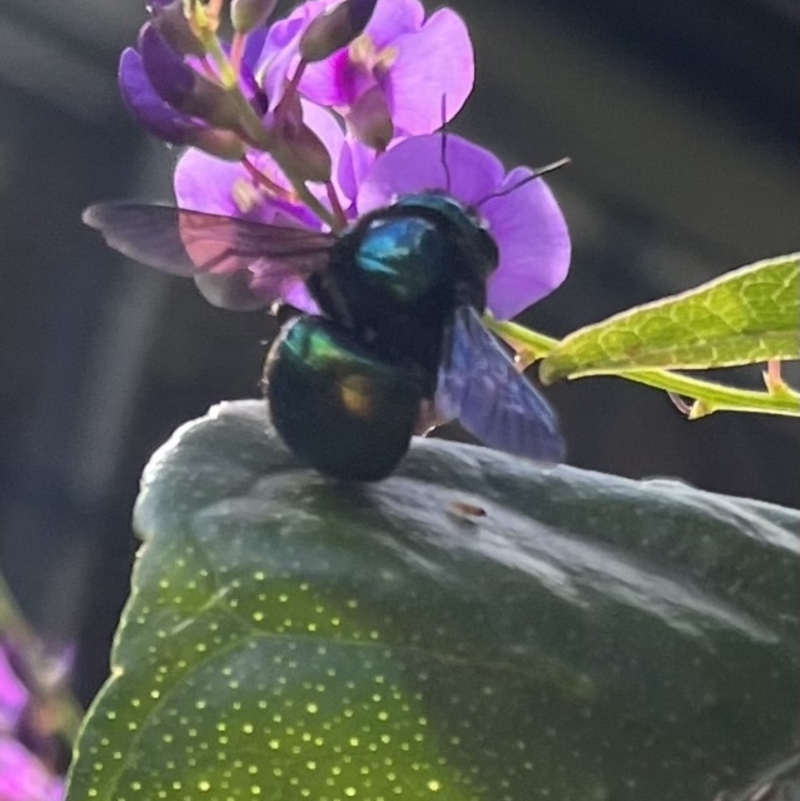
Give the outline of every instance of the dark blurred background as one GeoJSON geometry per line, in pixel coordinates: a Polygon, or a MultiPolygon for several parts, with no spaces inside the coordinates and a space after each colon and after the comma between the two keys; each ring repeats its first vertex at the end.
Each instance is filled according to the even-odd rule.
{"type": "MultiPolygon", "coordinates": [[[[266,342],[276,330],[267,317],[216,311],[200,298],[193,285],[123,261],[80,224],[80,210],[92,201],[117,195],[169,200],[173,152],[145,138],[127,117],[115,90],[118,51],[132,41],[146,13],[139,0],[1,0],[0,16],[0,563],[25,611],[46,637],[79,641],[78,692],[87,701],[105,676],[110,638],[129,585],[129,570],[136,545],[128,526],[139,474],[150,453],[178,426],[222,399],[256,396],[266,342]]],[[[797,249],[800,197],[797,164],[797,4],[792,0],[604,0],[451,0],[472,28],[478,63],[478,87],[454,129],[498,151],[508,164],[540,165],[568,154],[575,164],[551,179],[570,223],[574,244],[572,273],[563,288],[535,308],[523,321],[556,336],[637,303],[685,289],[741,264],[797,249]]],[[[675,476],[707,489],[800,506],[800,427],[794,419],[725,413],[691,424],[681,418],[663,393],[616,379],[586,379],[547,390],[562,417],[573,465],[635,477],[675,476]]],[[[743,385],[759,387],[760,369],[748,368],[725,375],[743,385]]],[[[785,374],[797,387],[800,373],[790,364],[785,374]]]]}

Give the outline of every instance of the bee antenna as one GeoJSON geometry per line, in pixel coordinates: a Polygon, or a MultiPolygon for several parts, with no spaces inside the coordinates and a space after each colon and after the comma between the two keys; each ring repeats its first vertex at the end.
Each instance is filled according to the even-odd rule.
{"type": "Polygon", "coordinates": [[[448,131],[447,126],[446,94],[443,94],[441,100],[441,115],[442,119],[441,138],[441,149],[440,158],[445,173],[446,183],[446,191],[449,195],[451,191],[451,176],[446,157],[448,131]]]}
{"type": "Polygon", "coordinates": [[[525,185],[537,179],[571,164],[571,158],[565,157],[536,170],[531,174],[522,179],[513,185],[501,191],[491,193],[483,197],[474,207],[479,208],[486,202],[493,199],[505,196],[515,191],[525,185]]]}

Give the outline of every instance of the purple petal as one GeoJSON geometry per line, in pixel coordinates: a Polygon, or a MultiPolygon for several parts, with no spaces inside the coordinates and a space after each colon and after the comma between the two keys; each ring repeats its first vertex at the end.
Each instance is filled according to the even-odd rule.
{"type": "Polygon", "coordinates": [[[193,141],[193,135],[197,132],[205,129],[205,126],[190,117],[175,110],[158,95],[147,76],[141,57],[133,48],[127,48],[121,55],[118,73],[118,82],[122,98],[130,113],[139,124],[158,138],[173,144],[183,145],[193,141]]]}
{"type": "MultiPolygon", "coordinates": [[[[304,207],[277,199],[267,194],[258,187],[241,163],[224,161],[209,155],[195,148],[189,148],[178,161],[172,178],[177,205],[182,208],[272,224],[289,218],[295,223],[312,223],[316,220],[304,207]]],[[[249,157],[254,166],[277,183],[282,183],[282,178],[269,155],[258,152],[250,152],[249,157]]]]}
{"type": "Polygon", "coordinates": [[[266,26],[253,31],[248,34],[242,58],[242,65],[246,67],[250,72],[254,73],[267,38],[269,30],[266,26]]]}
{"type": "Polygon", "coordinates": [[[233,132],[212,128],[190,116],[173,108],[156,93],[146,73],[141,57],[135,50],[128,48],[122,54],[120,61],[118,79],[121,96],[130,113],[137,122],[152,134],[169,143],[180,145],[195,145],[222,158],[237,160],[245,148],[240,138],[233,132]]]}
{"type": "Polygon", "coordinates": [[[453,118],[463,105],[472,90],[474,83],[474,53],[465,22],[454,11],[444,8],[432,15],[419,32],[404,35],[391,42],[398,51],[397,61],[390,67],[388,80],[393,120],[397,128],[409,134],[425,134],[439,129],[443,123],[453,118]],[[442,115],[442,98],[445,98],[446,119],[442,115]]]}
{"type": "Polygon", "coordinates": [[[422,27],[425,14],[424,6],[417,0],[378,0],[369,23],[365,29],[365,33],[370,36],[377,48],[381,49],[390,44],[399,36],[418,31],[422,27]]]}
{"type": "MultiPolygon", "coordinates": [[[[339,181],[344,169],[340,166],[343,158],[348,157],[345,134],[338,119],[327,109],[303,99],[302,104],[304,121],[318,136],[330,155],[332,164],[332,183],[340,199],[344,198],[351,199],[355,198],[355,193],[350,194],[344,189],[339,181]]],[[[325,205],[329,206],[326,190],[318,185],[311,184],[311,189],[325,205]]],[[[347,175],[346,169],[343,174],[347,175]]]]}
{"type": "Polygon", "coordinates": [[[138,47],[147,77],[158,95],[170,105],[179,107],[184,103],[185,99],[193,94],[195,87],[195,73],[171,47],[151,23],[147,23],[139,30],[138,47]]]}
{"type": "Polygon", "coordinates": [[[216,214],[231,216],[242,216],[241,210],[234,200],[233,189],[236,180],[248,178],[246,172],[241,164],[222,161],[194,148],[189,148],[180,158],[175,168],[173,182],[177,205],[182,208],[216,214]]]}
{"type": "Polygon", "coordinates": [[[336,174],[337,182],[343,196],[352,202],[356,199],[360,186],[374,164],[376,157],[375,151],[355,139],[349,138],[344,142],[339,160],[336,174]]]}
{"type": "MultiPolygon", "coordinates": [[[[299,225],[319,229],[321,224],[305,207],[272,197],[260,190],[241,163],[224,162],[191,147],[180,159],[174,172],[174,189],[178,205],[185,208],[272,224],[299,225]],[[252,204],[249,208],[241,202],[243,197],[252,198],[252,204]]],[[[328,112],[304,103],[304,112],[309,124],[329,147],[336,147],[335,142],[339,140],[338,151],[342,148],[344,136],[336,122],[328,112]]],[[[303,281],[289,282],[283,298],[302,311],[318,314],[318,308],[308,293],[303,281]]],[[[256,168],[281,186],[288,185],[269,154],[254,151],[249,154],[249,159],[256,168]]],[[[258,261],[251,266],[247,282],[250,292],[258,298],[262,271],[269,275],[269,267],[266,261],[262,270],[258,261]]],[[[200,287],[208,299],[217,290],[213,287],[200,287]]],[[[223,286],[224,291],[230,290],[230,286],[223,286]]]]}
{"type": "Polygon", "coordinates": [[[308,292],[303,282],[299,281],[285,293],[285,301],[302,311],[312,314],[320,314],[319,308],[308,292]]]}
{"type": "MultiPolygon", "coordinates": [[[[312,314],[319,314],[319,309],[315,302],[311,297],[303,281],[299,279],[295,281],[287,281],[283,293],[283,298],[287,303],[304,312],[312,314]]],[[[258,263],[253,268],[253,273],[249,282],[249,288],[253,294],[258,295],[260,288],[260,277],[258,263]]]]}
{"type": "MultiPolygon", "coordinates": [[[[326,59],[309,65],[300,84],[300,91],[313,102],[328,106],[351,106],[361,94],[376,84],[376,77],[366,71],[363,65],[352,63],[347,47],[326,59]]],[[[373,42],[378,51],[393,43],[396,38],[419,31],[424,21],[424,10],[419,0],[378,0],[372,16],[364,32],[373,42]]]]}
{"type": "Polygon", "coordinates": [[[322,0],[311,0],[297,8],[286,18],[275,23],[270,28],[253,71],[260,80],[269,100],[269,107],[272,111],[281,100],[285,83],[291,77],[299,62],[298,42],[304,30],[313,19],[325,10],[328,4],[322,0]]]}
{"type": "MultiPolygon", "coordinates": [[[[224,162],[191,147],[180,159],[175,169],[174,186],[177,204],[184,208],[272,224],[303,225],[319,228],[319,223],[305,208],[272,198],[259,191],[241,163],[224,162]],[[256,200],[250,209],[246,209],[233,198],[236,186],[245,190],[256,200]]],[[[290,284],[284,298],[302,310],[314,313],[318,311],[301,281],[290,284]]],[[[200,290],[212,303],[230,306],[230,284],[225,282],[229,276],[217,286],[204,284],[205,277],[199,283],[200,290]],[[220,292],[227,298],[223,303],[220,292]]],[[[269,155],[255,152],[250,154],[251,163],[274,180],[280,178],[269,155]]],[[[259,297],[260,261],[255,261],[250,269],[247,284],[252,295],[259,297]]],[[[242,303],[239,308],[246,308],[248,304],[242,303]]]]}
{"type": "MultiPolygon", "coordinates": [[[[508,195],[487,201],[481,208],[499,248],[500,259],[498,268],[489,281],[487,307],[498,318],[507,319],[516,315],[551,292],[562,283],[568,273],[571,251],[570,239],[565,219],[552,193],[543,179],[536,179],[512,191],[508,195]]],[[[513,187],[532,172],[527,168],[519,167],[510,172],[499,189],[513,187]]]]}
{"type": "MultiPolygon", "coordinates": [[[[242,218],[267,223],[273,223],[282,219],[319,229],[321,223],[303,205],[276,198],[263,191],[241,163],[223,161],[191,147],[179,158],[173,177],[174,189],[178,205],[187,209],[242,218]]],[[[344,146],[344,134],[336,118],[325,109],[304,101],[302,107],[305,122],[314,132],[331,155],[335,170],[344,146]]],[[[251,164],[275,183],[288,190],[290,186],[270,154],[260,151],[250,151],[247,156],[251,164]]],[[[326,201],[325,187],[311,185],[320,200],[326,201]]]]}
{"type": "Polygon", "coordinates": [[[442,135],[427,135],[406,140],[379,157],[360,187],[357,203],[359,214],[390,204],[397,196],[432,190],[446,191],[466,205],[479,206],[499,249],[499,266],[489,281],[488,307],[497,317],[504,319],[515,315],[550,292],[563,281],[568,269],[570,254],[569,236],[563,216],[552,194],[541,178],[522,186],[503,197],[485,200],[488,196],[514,185],[532,172],[526,168],[516,168],[507,177],[500,162],[493,154],[454,135],[448,135],[445,145],[446,160],[450,175],[450,186],[441,160],[442,135]]]}
{"type": "Polygon", "coordinates": [[[356,97],[356,88],[359,78],[363,78],[363,71],[359,66],[352,63],[347,49],[343,49],[324,60],[309,64],[300,83],[299,91],[310,100],[321,105],[337,107],[350,105],[356,97]]]}
{"type": "Polygon", "coordinates": [[[21,744],[11,738],[2,738],[0,742],[0,800],[5,801],[54,801],[63,797],[63,785],[60,779],[50,774],[42,763],[21,744]]]}
{"type": "Polygon", "coordinates": [[[19,717],[29,698],[29,693],[10,664],[6,655],[5,646],[0,646],[0,731],[8,731],[14,728],[18,721],[19,717]]]}
{"type": "Polygon", "coordinates": [[[486,196],[496,191],[502,183],[505,173],[501,162],[490,152],[454,135],[448,135],[444,143],[445,158],[449,171],[449,179],[442,160],[443,137],[437,133],[404,140],[379,157],[360,187],[357,204],[359,213],[390,204],[397,196],[433,190],[444,191],[467,205],[474,205],[486,196]]]}

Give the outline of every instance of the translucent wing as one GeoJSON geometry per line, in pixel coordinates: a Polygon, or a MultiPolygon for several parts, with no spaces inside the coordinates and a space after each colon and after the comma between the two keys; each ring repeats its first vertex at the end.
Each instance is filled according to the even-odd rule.
{"type": "Polygon", "coordinates": [[[109,245],[126,256],[171,274],[196,278],[201,289],[213,303],[229,308],[242,309],[268,305],[284,297],[292,286],[327,267],[329,250],[337,239],[331,234],[298,227],[273,225],[165,206],[122,201],[94,205],[84,210],[83,219],[86,224],[100,231],[109,245]]]}
{"type": "Polygon", "coordinates": [[[533,386],[518,371],[499,345],[484,327],[476,310],[467,305],[456,309],[453,323],[445,336],[442,364],[439,371],[435,401],[437,417],[458,420],[462,426],[488,446],[513,454],[550,462],[561,462],[565,456],[565,445],[560,433],[555,412],[533,386]]]}

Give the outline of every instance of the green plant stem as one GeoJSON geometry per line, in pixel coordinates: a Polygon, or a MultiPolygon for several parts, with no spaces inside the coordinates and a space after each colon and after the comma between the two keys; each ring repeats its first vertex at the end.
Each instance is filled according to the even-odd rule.
{"type": "MultiPolygon", "coordinates": [[[[796,416],[800,416],[800,394],[787,388],[780,392],[761,392],[737,388],[693,378],[685,375],[666,370],[649,369],[620,372],[610,372],[606,375],[612,375],[694,399],[698,401],[689,416],[694,419],[719,411],[734,411],[796,416]]],[[[496,320],[487,315],[484,320],[490,329],[513,345],[520,345],[538,358],[547,355],[559,344],[557,340],[512,322],[496,320]]]]}
{"type": "Polygon", "coordinates": [[[305,182],[296,175],[276,158],[284,173],[298,196],[312,213],[314,213],[323,223],[328,224],[335,231],[340,227],[335,217],[311,192],[305,182]]]}

